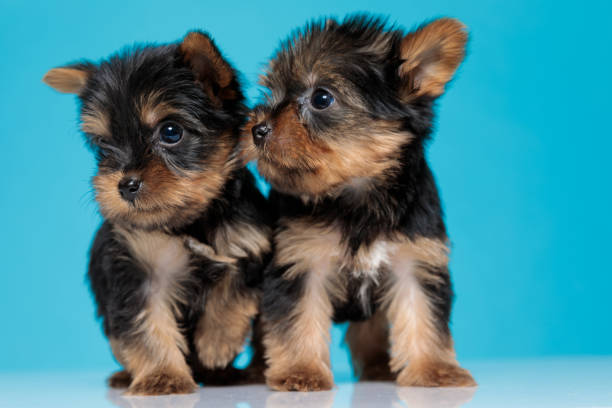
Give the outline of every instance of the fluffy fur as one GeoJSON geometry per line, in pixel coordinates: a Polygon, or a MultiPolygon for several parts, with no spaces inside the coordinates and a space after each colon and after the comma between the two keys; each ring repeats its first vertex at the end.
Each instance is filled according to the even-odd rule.
{"type": "Polygon", "coordinates": [[[258,169],[272,184],[271,200],[280,214],[274,241],[274,260],[265,273],[262,315],[264,320],[268,383],[273,389],[307,391],[331,388],[333,383],[327,341],[331,321],[352,321],[347,337],[356,367],[366,380],[395,378],[401,386],[471,386],[476,384],[468,372],[458,366],[449,329],[452,294],[448,265],[448,241],[435,180],[425,158],[425,145],[431,134],[435,103],[463,59],[467,36],[464,25],[453,19],[439,19],[407,33],[368,16],[356,15],[339,22],[332,19],[314,22],[291,35],[272,59],[260,82],[267,88],[266,102],[254,109],[243,139],[245,159],[257,158],[258,169]]]}
{"type": "Polygon", "coordinates": [[[87,141],[97,158],[98,170],[93,182],[97,201],[105,221],[98,231],[92,247],[88,275],[105,331],[117,360],[125,369],[108,379],[111,386],[128,387],[127,393],[145,395],[193,392],[197,382],[228,383],[247,380],[247,373],[232,370],[231,363],[244,344],[258,309],[262,268],[270,252],[265,201],[254,185],[253,176],[236,161],[240,127],[244,124],[246,111],[237,75],[207,34],[192,31],[180,43],[158,46],[133,47],[97,64],[86,62],[54,69],[45,74],[44,81],[57,90],[79,95],[81,126],[87,141]]]}

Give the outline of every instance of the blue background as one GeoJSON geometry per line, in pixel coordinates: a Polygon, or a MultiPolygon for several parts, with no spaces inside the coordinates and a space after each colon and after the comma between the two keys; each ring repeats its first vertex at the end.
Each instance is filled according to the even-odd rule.
{"type": "MultiPolygon", "coordinates": [[[[89,182],[96,166],[77,129],[77,110],[74,97],[57,94],[39,80],[48,69],[81,58],[97,60],[133,42],[169,42],[179,40],[190,28],[206,28],[245,77],[252,103],[257,97],[256,77],[281,38],[310,18],[365,10],[382,14],[407,28],[433,17],[448,15],[461,19],[471,30],[470,54],[447,94],[440,101],[436,135],[428,156],[440,186],[453,246],[452,269],[457,296],[453,316],[453,330],[460,360],[568,355],[612,355],[612,269],[609,262],[612,197],[611,189],[610,74],[612,39],[608,17],[612,9],[606,2],[583,2],[571,5],[556,0],[472,1],[283,1],[238,3],[191,1],[20,2],[1,0],[0,5],[0,142],[0,207],[2,216],[0,244],[0,370],[111,370],[115,365],[98,323],[94,318],[94,306],[85,282],[86,254],[95,230],[100,223],[89,182]]],[[[337,377],[348,376],[348,357],[341,343],[341,328],[335,328],[333,339],[333,364],[337,377]]]]}

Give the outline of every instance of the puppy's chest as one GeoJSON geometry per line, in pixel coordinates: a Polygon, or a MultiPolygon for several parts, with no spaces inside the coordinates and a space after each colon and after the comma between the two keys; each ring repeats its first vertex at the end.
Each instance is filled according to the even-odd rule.
{"type": "Polygon", "coordinates": [[[351,251],[342,235],[341,229],[334,225],[314,222],[311,218],[281,220],[282,227],[275,237],[276,249],[275,259],[279,265],[289,265],[284,278],[289,279],[303,274],[306,285],[316,292],[324,291],[331,301],[334,311],[335,321],[360,320],[367,318],[374,313],[380,302],[382,291],[388,278],[389,265],[396,246],[393,242],[385,239],[377,239],[368,245],[362,245],[355,251],[351,251]]]}
{"type": "Polygon", "coordinates": [[[131,230],[115,228],[116,233],[120,236],[127,248],[132,258],[147,272],[150,283],[151,293],[166,292],[179,281],[185,279],[191,271],[191,256],[181,238],[156,231],[131,230]]]}
{"type": "Polygon", "coordinates": [[[336,291],[332,290],[332,302],[334,306],[334,320],[339,321],[367,319],[375,312],[379,305],[384,283],[387,278],[389,267],[389,260],[393,246],[384,240],[378,240],[368,247],[361,248],[355,253],[338,258],[333,267],[337,272],[337,277],[330,276],[332,286],[338,286],[336,291]]]}

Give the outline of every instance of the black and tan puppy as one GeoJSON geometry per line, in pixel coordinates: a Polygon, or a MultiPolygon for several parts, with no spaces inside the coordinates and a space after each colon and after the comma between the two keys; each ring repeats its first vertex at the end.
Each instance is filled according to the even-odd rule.
{"type": "Polygon", "coordinates": [[[275,189],[270,199],[276,201],[281,215],[274,242],[275,250],[272,266],[265,271],[262,316],[264,320],[268,384],[276,390],[325,390],[333,386],[327,341],[331,321],[351,320],[347,338],[356,367],[364,380],[394,378],[403,386],[475,386],[472,376],[458,365],[449,328],[452,294],[448,265],[448,241],[436,184],[425,158],[425,146],[431,132],[435,103],[464,57],[467,35],[463,24],[453,19],[438,19],[409,33],[386,27],[383,21],[365,16],[352,16],[341,23],[331,20],[312,23],[292,36],[272,59],[261,83],[269,89],[266,103],[255,109],[246,129],[245,154],[258,160],[258,168],[275,189]]]}
{"type": "Polygon", "coordinates": [[[192,376],[210,369],[228,367],[242,347],[258,309],[260,294],[256,286],[261,275],[262,264],[270,246],[264,214],[265,203],[248,171],[238,166],[237,147],[246,116],[242,93],[235,72],[206,34],[191,31],[181,43],[159,46],[134,47],[98,64],[83,63],[50,70],[43,80],[57,90],[78,95],[81,105],[81,127],[98,160],[98,171],[93,181],[97,201],[105,221],[99,230],[91,249],[89,279],[114,355],[125,369],[110,378],[111,386],[129,386],[128,394],[190,393],[197,387],[192,376]]]}

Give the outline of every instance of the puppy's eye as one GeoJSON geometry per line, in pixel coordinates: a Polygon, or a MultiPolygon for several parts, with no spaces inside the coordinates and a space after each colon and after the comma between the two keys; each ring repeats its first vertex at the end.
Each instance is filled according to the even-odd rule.
{"type": "Polygon", "coordinates": [[[323,89],[316,89],[311,96],[311,103],[314,108],[320,110],[328,108],[334,101],[334,97],[327,91],[323,89]]]}
{"type": "Polygon", "coordinates": [[[160,139],[162,143],[169,144],[173,144],[178,143],[181,139],[183,134],[183,130],[180,126],[173,122],[165,122],[160,128],[160,139]]]}

